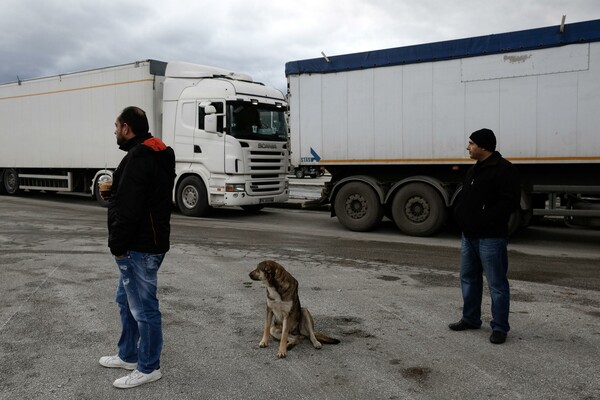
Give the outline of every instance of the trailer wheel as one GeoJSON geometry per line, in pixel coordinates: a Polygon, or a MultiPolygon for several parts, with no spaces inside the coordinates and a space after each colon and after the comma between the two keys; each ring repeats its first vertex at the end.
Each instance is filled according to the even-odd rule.
{"type": "Polygon", "coordinates": [[[19,192],[19,182],[17,170],[12,168],[9,168],[4,170],[2,178],[2,181],[0,185],[0,190],[1,194],[14,195],[19,192]]]}
{"type": "Polygon", "coordinates": [[[374,228],[383,218],[383,208],[375,191],[367,184],[360,182],[350,182],[342,187],[336,196],[334,204],[336,214],[340,223],[347,228],[353,231],[368,231],[374,228]]]}
{"type": "Polygon", "coordinates": [[[208,196],[206,188],[204,184],[200,178],[196,176],[187,176],[179,185],[177,191],[176,198],[178,207],[185,216],[199,217],[207,216],[211,208],[208,204],[208,196]]]}
{"type": "Polygon", "coordinates": [[[304,173],[303,169],[299,168],[297,170],[296,168],[295,174],[296,178],[299,178],[300,179],[304,177],[304,173]]]}
{"type": "Polygon", "coordinates": [[[445,221],[447,213],[445,205],[441,197],[437,191],[429,185],[421,183],[411,183],[401,188],[396,194],[392,203],[392,213],[393,219],[397,226],[403,233],[413,236],[428,236],[433,234],[441,228],[445,221]]]}

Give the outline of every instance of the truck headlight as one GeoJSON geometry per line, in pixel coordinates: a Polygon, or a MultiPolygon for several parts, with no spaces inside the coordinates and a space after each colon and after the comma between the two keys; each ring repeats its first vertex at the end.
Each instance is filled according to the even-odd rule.
{"type": "Polygon", "coordinates": [[[245,192],[245,184],[226,184],[226,192],[245,192]]]}

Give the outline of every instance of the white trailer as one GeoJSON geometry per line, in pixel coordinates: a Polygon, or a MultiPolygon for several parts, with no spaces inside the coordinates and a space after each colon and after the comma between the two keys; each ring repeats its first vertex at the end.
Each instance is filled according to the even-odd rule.
{"type": "Polygon", "coordinates": [[[435,233],[446,221],[466,170],[473,164],[465,149],[469,133],[484,127],[492,129],[498,138],[498,150],[518,167],[522,180],[521,211],[513,215],[511,228],[527,224],[533,215],[562,215],[572,224],[600,225],[600,20],[557,26],[405,47],[290,62],[285,65],[288,86],[291,162],[295,167],[305,165],[324,166],[332,176],[325,201],[332,203],[332,215],[350,230],[366,231],[376,226],[385,214],[407,235],[429,235],[435,233]]]}
{"type": "Polygon", "coordinates": [[[282,92],[252,81],[250,76],[217,68],[180,62],[147,60],[128,64],[4,84],[0,85],[0,189],[1,194],[15,195],[21,191],[69,191],[89,193],[101,203],[96,183],[100,176],[111,173],[125,154],[118,149],[114,133],[114,121],[123,108],[130,105],[137,105],[146,111],[152,133],[174,149],[176,157],[176,181],[173,199],[184,215],[203,216],[213,207],[240,206],[253,212],[270,203],[287,201],[289,194],[287,177],[288,163],[286,111],[287,105],[282,92]]]}

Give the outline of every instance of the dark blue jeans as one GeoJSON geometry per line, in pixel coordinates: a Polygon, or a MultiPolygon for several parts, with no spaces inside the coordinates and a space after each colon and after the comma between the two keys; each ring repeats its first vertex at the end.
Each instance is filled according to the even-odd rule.
{"type": "Polygon", "coordinates": [[[118,343],[119,357],[126,362],[137,363],[137,370],[144,373],[149,373],[160,368],[160,358],[163,342],[161,316],[157,294],[157,273],[164,258],[164,254],[151,254],[129,251],[126,258],[115,260],[121,272],[116,295],[116,301],[119,307],[122,328],[120,338],[118,343]]]}
{"type": "Polygon", "coordinates": [[[485,273],[491,298],[491,307],[492,317],[491,326],[492,330],[507,333],[510,329],[509,323],[510,291],[507,277],[508,263],[507,246],[508,238],[466,238],[463,234],[462,241],[460,274],[462,295],[464,303],[462,319],[469,324],[475,326],[481,326],[481,307],[483,288],[483,273],[485,273]]]}

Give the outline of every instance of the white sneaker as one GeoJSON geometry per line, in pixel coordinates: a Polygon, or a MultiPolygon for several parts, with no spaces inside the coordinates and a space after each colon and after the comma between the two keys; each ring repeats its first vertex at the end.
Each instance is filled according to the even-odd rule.
{"type": "Polygon", "coordinates": [[[159,368],[147,374],[141,372],[137,370],[134,371],[128,375],[118,379],[113,382],[113,386],[124,389],[131,388],[147,383],[153,382],[161,378],[162,374],[159,368]]]}
{"type": "Polygon", "coordinates": [[[117,354],[113,356],[105,356],[100,358],[99,363],[103,366],[109,368],[122,368],[128,370],[133,370],[137,367],[137,363],[129,363],[122,360],[117,354]]]}

